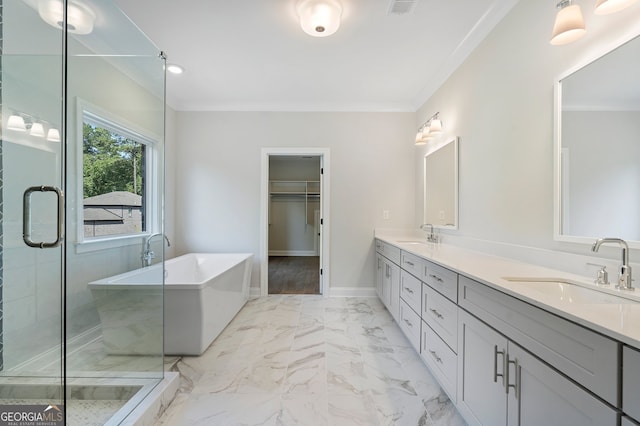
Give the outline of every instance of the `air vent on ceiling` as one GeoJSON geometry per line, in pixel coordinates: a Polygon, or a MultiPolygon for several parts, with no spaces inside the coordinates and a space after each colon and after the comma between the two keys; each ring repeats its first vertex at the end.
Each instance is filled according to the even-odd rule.
{"type": "Polygon", "coordinates": [[[406,14],[412,12],[418,0],[392,0],[389,9],[389,14],[406,14]]]}

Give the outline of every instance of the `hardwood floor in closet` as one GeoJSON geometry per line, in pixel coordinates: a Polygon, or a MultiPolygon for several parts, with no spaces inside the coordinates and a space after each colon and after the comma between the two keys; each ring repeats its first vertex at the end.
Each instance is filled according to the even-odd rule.
{"type": "Polygon", "coordinates": [[[319,256],[269,256],[268,294],[319,294],[319,256]]]}

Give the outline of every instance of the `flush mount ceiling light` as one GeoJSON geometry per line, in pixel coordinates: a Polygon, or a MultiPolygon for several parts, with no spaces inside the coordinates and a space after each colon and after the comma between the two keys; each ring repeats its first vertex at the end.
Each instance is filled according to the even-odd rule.
{"type": "MultiPolygon", "coordinates": [[[[80,2],[71,0],[67,4],[67,28],[70,33],[82,35],[92,33],[96,17],[94,12],[87,6],[80,2]]],[[[38,0],[38,12],[41,18],[50,25],[60,29],[63,27],[64,7],[62,0],[38,0]]]]}
{"type": "Polygon", "coordinates": [[[638,0],[597,0],[594,13],[598,15],[604,15],[614,13],[622,10],[634,4],[638,0]]]}
{"type": "Polygon", "coordinates": [[[586,31],[583,16],[579,5],[573,4],[571,0],[562,0],[557,4],[557,8],[559,8],[554,25],[552,35],[550,42],[553,45],[560,45],[572,42],[583,36],[586,31]]]}
{"type": "Polygon", "coordinates": [[[339,29],[342,12],[342,6],[339,0],[299,0],[296,7],[302,29],[308,34],[315,37],[325,37],[333,34],[339,29]]]}

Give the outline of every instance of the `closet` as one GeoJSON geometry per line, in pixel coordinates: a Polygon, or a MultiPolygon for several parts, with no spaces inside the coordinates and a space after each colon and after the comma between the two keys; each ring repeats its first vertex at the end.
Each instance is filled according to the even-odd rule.
{"type": "Polygon", "coordinates": [[[320,218],[321,184],[320,156],[269,156],[269,294],[319,294],[320,218]]]}

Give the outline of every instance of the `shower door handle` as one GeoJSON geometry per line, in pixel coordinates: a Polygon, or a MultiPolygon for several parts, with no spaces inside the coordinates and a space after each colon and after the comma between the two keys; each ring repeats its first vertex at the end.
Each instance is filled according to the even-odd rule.
{"type": "Polygon", "coordinates": [[[64,237],[63,233],[64,215],[64,196],[62,191],[60,188],[53,186],[46,186],[35,186],[27,188],[23,195],[23,240],[27,246],[44,249],[58,247],[61,243],[64,237]],[[55,192],[57,199],[57,237],[55,241],[51,242],[34,242],[31,238],[31,195],[35,192],[55,192]]]}

